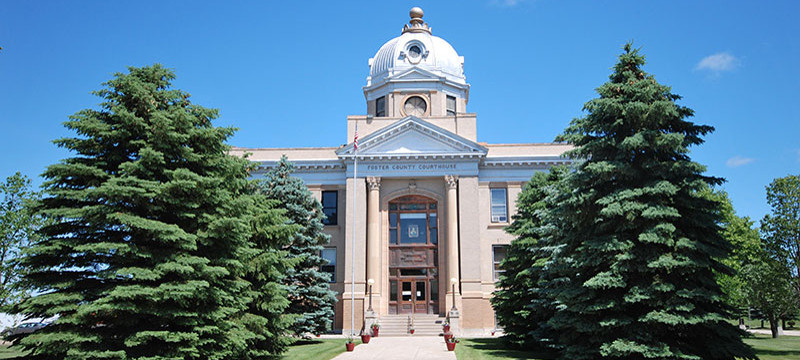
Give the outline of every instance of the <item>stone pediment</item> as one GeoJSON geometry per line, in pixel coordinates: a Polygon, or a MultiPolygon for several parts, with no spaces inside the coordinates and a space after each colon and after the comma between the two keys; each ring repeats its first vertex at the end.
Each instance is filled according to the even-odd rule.
{"type": "MultiPolygon", "coordinates": [[[[463,137],[413,116],[408,116],[359,140],[358,157],[363,158],[482,158],[488,153],[487,148],[463,137]]],[[[354,153],[354,147],[352,143],[337,151],[337,155],[341,158],[352,158],[354,153]]]]}
{"type": "Polygon", "coordinates": [[[427,70],[415,67],[403,72],[395,75],[390,78],[394,81],[405,81],[422,80],[439,79],[443,77],[427,70]]]}

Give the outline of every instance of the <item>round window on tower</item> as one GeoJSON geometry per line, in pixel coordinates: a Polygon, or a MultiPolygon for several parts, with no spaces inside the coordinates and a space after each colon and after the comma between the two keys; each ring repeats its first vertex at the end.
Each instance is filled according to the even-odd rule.
{"type": "Polygon", "coordinates": [[[406,115],[414,116],[419,117],[424,115],[427,109],[427,104],[425,100],[421,97],[417,96],[413,96],[408,98],[405,102],[404,107],[404,111],[406,115]]]}
{"type": "Polygon", "coordinates": [[[404,53],[407,61],[412,64],[416,64],[420,63],[425,56],[426,52],[425,47],[422,43],[416,40],[413,40],[406,44],[404,53]]]}
{"type": "Polygon", "coordinates": [[[421,50],[419,46],[417,45],[412,45],[409,49],[409,56],[413,58],[418,58],[421,54],[421,50]]]}

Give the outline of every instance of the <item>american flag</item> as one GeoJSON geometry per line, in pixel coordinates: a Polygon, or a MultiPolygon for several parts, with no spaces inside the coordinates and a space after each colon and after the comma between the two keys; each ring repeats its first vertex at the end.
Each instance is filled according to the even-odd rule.
{"type": "Polygon", "coordinates": [[[356,150],[357,152],[358,146],[358,129],[357,124],[356,122],[355,128],[354,145],[354,150],[356,150]]]}

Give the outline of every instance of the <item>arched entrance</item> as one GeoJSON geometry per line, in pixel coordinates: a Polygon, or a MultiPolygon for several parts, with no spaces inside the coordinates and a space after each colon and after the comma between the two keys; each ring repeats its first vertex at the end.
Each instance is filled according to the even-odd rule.
{"type": "Polygon", "coordinates": [[[418,195],[409,195],[400,197],[389,202],[389,314],[423,313],[434,314],[439,312],[438,254],[439,222],[437,202],[430,198],[418,195]]]}

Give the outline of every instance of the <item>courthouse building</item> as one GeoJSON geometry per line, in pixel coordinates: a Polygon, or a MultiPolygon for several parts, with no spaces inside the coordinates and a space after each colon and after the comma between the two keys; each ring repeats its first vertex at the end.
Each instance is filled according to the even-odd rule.
{"type": "MultiPolygon", "coordinates": [[[[476,114],[467,112],[470,86],[464,74],[464,60],[448,42],[433,35],[419,8],[413,8],[400,36],[386,42],[369,61],[369,73],[363,91],[366,102],[366,115],[347,116],[347,145],[336,147],[295,148],[233,148],[233,154],[251,153],[249,159],[260,164],[257,176],[262,176],[285,154],[295,166],[296,174],[321,201],[326,215],[325,230],[331,237],[322,254],[331,264],[323,268],[332,274],[332,287],[339,295],[333,329],[350,333],[352,295],[355,299],[355,331],[376,320],[388,325],[392,319],[414,317],[416,323],[451,316],[456,332],[462,334],[484,334],[497,327],[490,301],[500,271],[498,265],[513,237],[504,231],[516,210],[515,201],[523,185],[537,171],[546,171],[550,166],[569,162],[562,155],[570,145],[554,143],[522,144],[489,144],[478,141],[476,114]],[[355,294],[351,292],[353,265],[355,278],[355,294]],[[372,307],[370,312],[369,286],[372,282],[372,307]],[[356,150],[353,141],[357,129],[359,135],[356,150]]],[[[502,122],[493,121],[494,126],[502,126],[502,122]]]]}

